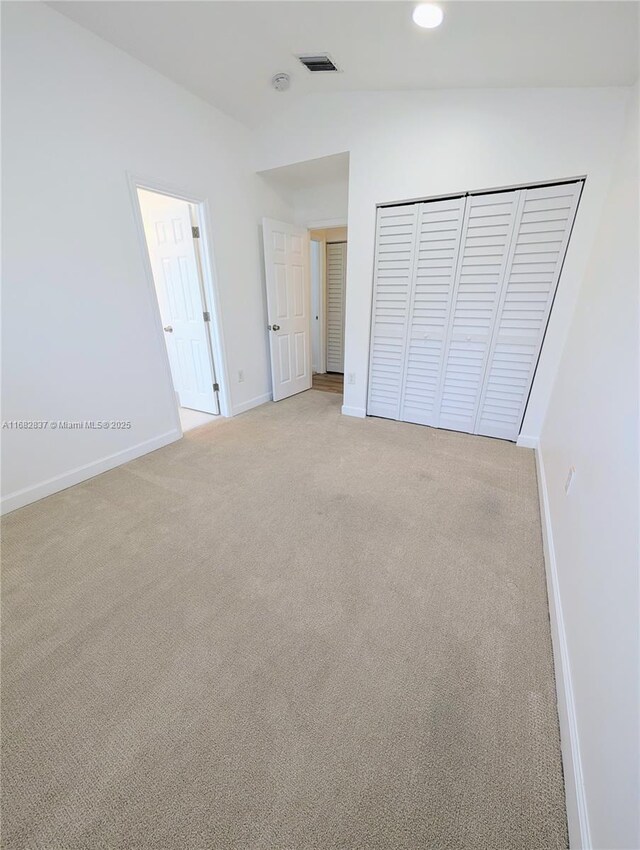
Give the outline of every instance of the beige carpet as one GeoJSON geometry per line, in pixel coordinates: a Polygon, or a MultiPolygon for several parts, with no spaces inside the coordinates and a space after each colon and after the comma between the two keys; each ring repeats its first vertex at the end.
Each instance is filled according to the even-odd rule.
{"type": "Polygon", "coordinates": [[[564,799],[533,454],[508,443],[376,419],[360,420],[339,416],[339,396],[312,391],[190,433],[182,441],[10,515],[4,523],[3,844],[11,850],[149,848],[166,850],[416,850],[458,848],[536,850],[567,847],[564,799]]]}

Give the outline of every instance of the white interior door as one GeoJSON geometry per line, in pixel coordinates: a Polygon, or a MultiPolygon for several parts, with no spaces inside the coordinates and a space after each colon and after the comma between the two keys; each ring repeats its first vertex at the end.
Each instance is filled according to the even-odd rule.
{"type": "Polygon", "coordinates": [[[332,372],[344,373],[344,342],[345,320],[346,270],[347,246],[346,242],[327,243],[326,250],[327,314],[327,334],[326,367],[327,371],[332,372]]]}
{"type": "Polygon", "coordinates": [[[308,230],[294,225],[269,219],[263,219],[263,232],[273,393],[273,400],[277,401],[311,388],[312,380],[311,351],[311,293],[308,230]]]}
{"type": "Polygon", "coordinates": [[[138,191],[149,253],[169,357],[174,387],[178,395],[180,406],[214,414],[219,413],[218,394],[216,390],[208,325],[203,305],[203,296],[188,202],[160,194],[140,189],[138,191]]]}

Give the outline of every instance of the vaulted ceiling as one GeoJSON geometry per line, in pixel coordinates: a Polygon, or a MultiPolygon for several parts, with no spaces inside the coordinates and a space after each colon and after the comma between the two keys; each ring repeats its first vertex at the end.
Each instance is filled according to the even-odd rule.
{"type": "Polygon", "coordinates": [[[443,2],[445,21],[437,30],[421,30],[411,22],[412,2],[280,2],[191,2],[157,2],[153,0],[78,2],[50,2],[51,6],[249,126],[285,107],[293,99],[313,93],[372,90],[405,90],[466,87],[599,86],[632,84],[638,76],[638,3],[634,2],[463,2],[443,2]],[[297,61],[298,54],[327,51],[339,67],[339,74],[312,74],[297,61]],[[291,90],[280,93],[271,88],[270,80],[277,71],[291,74],[291,90]]]}

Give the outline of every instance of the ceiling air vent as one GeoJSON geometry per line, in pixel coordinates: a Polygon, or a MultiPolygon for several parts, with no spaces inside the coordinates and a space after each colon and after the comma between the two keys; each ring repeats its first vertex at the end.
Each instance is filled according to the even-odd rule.
{"type": "Polygon", "coordinates": [[[338,68],[331,59],[328,54],[314,54],[312,55],[301,55],[297,57],[300,61],[309,71],[314,73],[319,72],[338,72],[338,68]]]}

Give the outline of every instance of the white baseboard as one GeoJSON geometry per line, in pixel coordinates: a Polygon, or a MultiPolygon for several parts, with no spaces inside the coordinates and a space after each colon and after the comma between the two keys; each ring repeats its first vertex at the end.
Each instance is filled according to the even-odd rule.
{"type": "Polygon", "coordinates": [[[516,446],[533,449],[537,449],[539,445],[539,440],[537,437],[529,436],[521,434],[517,437],[516,446]]]}
{"type": "Polygon", "coordinates": [[[360,418],[366,418],[366,409],[364,408],[354,407],[343,405],[341,411],[343,415],[355,417],[360,418]]]}
{"type": "Polygon", "coordinates": [[[14,492],[1,499],[0,506],[0,513],[5,514],[75,485],[100,474],[174,442],[182,437],[181,431],[175,429],[158,436],[108,456],[76,468],[62,474],[14,492]]]}
{"type": "Polygon", "coordinates": [[[551,627],[557,697],[570,844],[571,850],[592,850],[587,804],[581,760],[579,738],[567,642],[561,600],[544,464],[540,448],[536,447],[535,455],[537,468],[545,563],[551,627]]]}
{"type": "Polygon", "coordinates": [[[232,407],[232,416],[238,415],[272,400],[272,393],[266,393],[232,407]]]}

